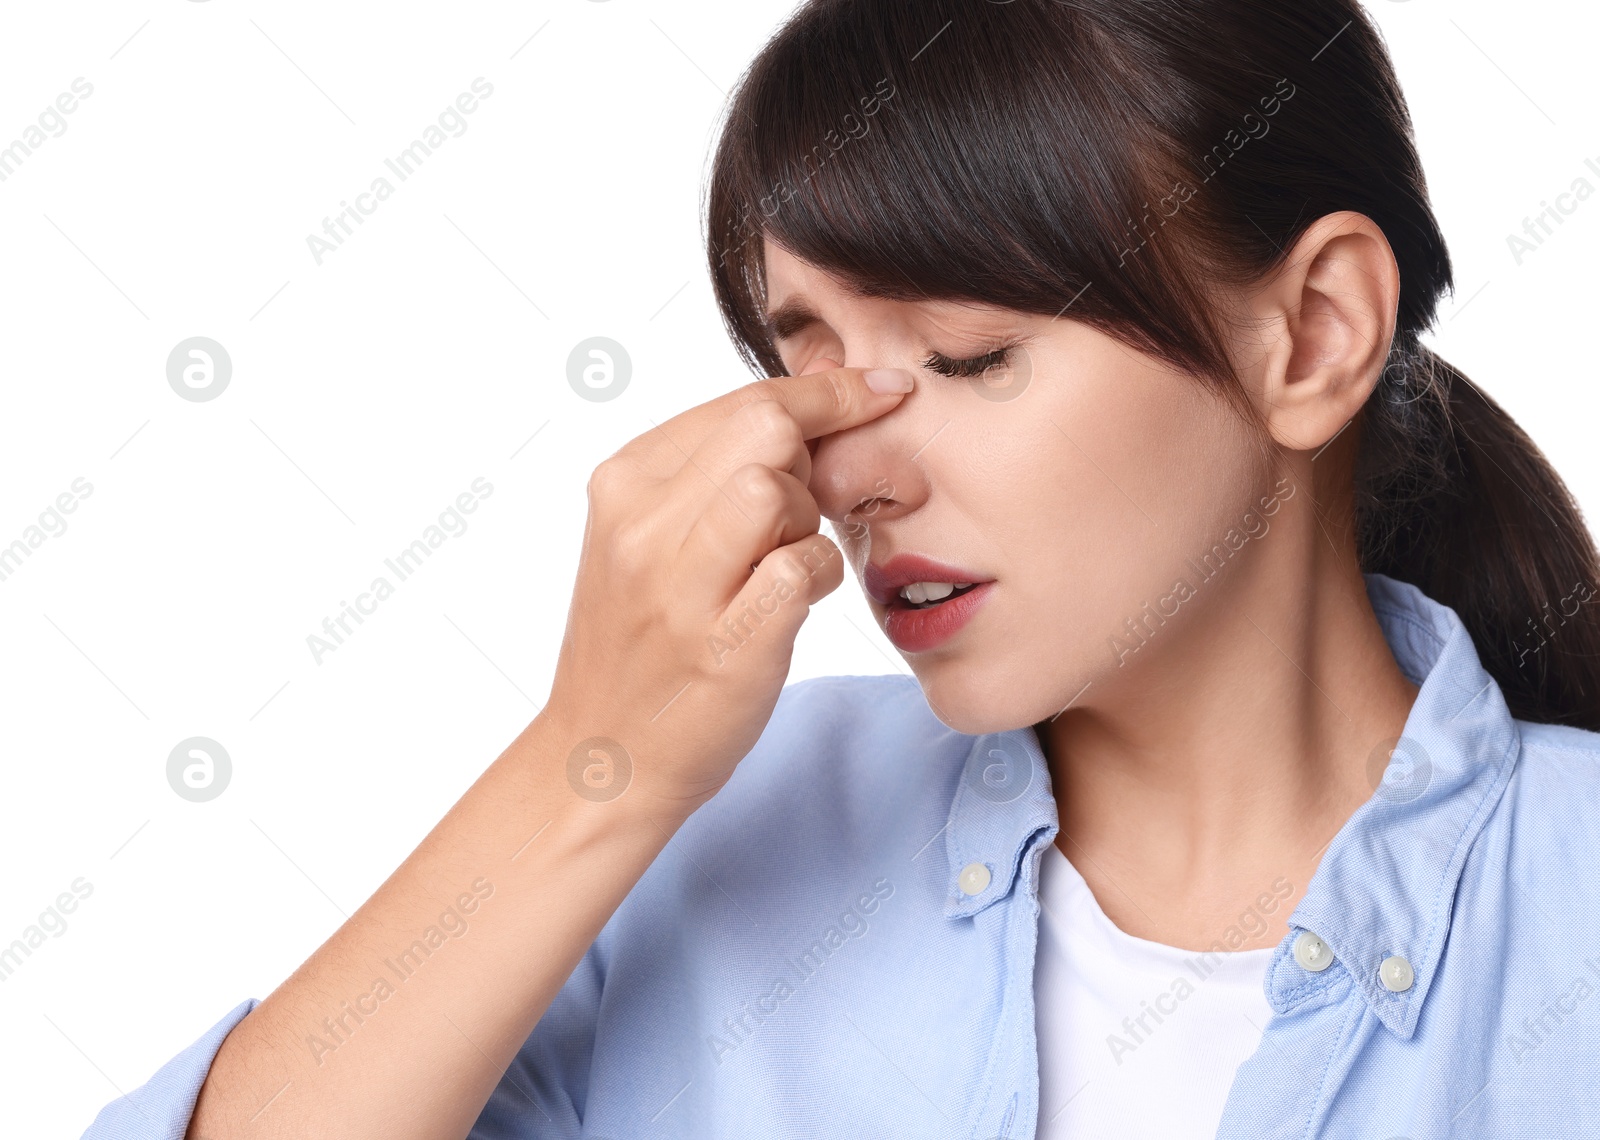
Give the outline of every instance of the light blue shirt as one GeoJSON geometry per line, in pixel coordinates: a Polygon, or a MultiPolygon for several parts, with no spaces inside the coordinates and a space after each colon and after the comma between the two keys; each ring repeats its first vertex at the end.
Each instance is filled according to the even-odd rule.
{"type": "MultiPolygon", "coordinates": [[[[1039,1118],[1034,979],[1040,857],[1058,830],[1048,770],[1031,727],[979,737],[953,733],[932,715],[913,677],[818,678],[787,686],[765,732],[722,791],[687,820],[608,922],[500,1081],[471,1133],[472,1140],[847,1138],[1032,1138],[1039,1118]]],[[[1238,1068],[1221,1121],[1219,1138],[1572,1137],[1600,1131],[1600,733],[1513,720],[1457,615],[1410,585],[1372,573],[1366,586],[1396,661],[1420,691],[1383,780],[1331,841],[1262,979],[1272,1010],[1258,1049],[1238,1068]]],[[[227,1032],[258,1003],[246,999],[143,1085],[102,1109],[85,1140],[181,1138],[209,1066],[227,1032]]]]}

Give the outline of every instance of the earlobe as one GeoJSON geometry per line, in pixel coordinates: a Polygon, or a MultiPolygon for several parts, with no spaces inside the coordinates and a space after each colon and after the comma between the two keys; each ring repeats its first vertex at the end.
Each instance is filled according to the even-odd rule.
{"type": "Polygon", "coordinates": [[[1366,216],[1346,211],[1320,218],[1298,241],[1278,273],[1257,297],[1257,307],[1283,343],[1270,346],[1261,363],[1264,413],[1270,433],[1284,448],[1315,451],[1329,441],[1361,410],[1381,374],[1394,333],[1399,291],[1398,270],[1394,255],[1380,228],[1366,216]]]}

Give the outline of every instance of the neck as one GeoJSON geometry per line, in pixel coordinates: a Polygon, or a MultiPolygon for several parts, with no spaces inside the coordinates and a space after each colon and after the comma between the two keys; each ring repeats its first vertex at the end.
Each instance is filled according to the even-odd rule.
{"type": "Polygon", "coordinates": [[[1418,690],[1399,670],[1366,595],[1349,520],[1321,519],[1308,492],[1284,504],[1264,537],[1205,583],[1187,574],[1195,592],[1113,679],[1090,690],[1096,698],[1035,726],[1049,766],[1061,824],[1056,844],[1082,875],[1107,916],[1128,934],[1187,949],[1253,949],[1277,944],[1329,841],[1354,811],[1374,794],[1390,742],[1399,736],[1418,690]]]}

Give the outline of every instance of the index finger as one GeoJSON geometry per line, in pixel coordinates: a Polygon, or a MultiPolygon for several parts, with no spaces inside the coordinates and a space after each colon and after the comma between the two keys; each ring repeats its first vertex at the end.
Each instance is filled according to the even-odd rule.
{"type": "Polygon", "coordinates": [[[865,423],[897,407],[902,397],[915,386],[911,372],[896,368],[866,370],[840,367],[791,377],[770,378],[753,382],[686,411],[633,440],[621,450],[658,478],[669,478],[719,425],[744,406],[762,399],[780,403],[795,420],[808,440],[865,423]]]}

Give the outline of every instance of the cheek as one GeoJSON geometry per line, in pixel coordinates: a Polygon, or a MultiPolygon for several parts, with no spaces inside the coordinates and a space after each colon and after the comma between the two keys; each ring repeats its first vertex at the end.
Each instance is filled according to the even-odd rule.
{"type": "Polygon", "coordinates": [[[1198,561],[1237,521],[1259,479],[1257,454],[1238,418],[1193,379],[1148,368],[1130,368],[1125,354],[1114,354],[1097,368],[1076,363],[1063,376],[1101,376],[1097,381],[1053,382],[1043,375],[1018,399],[999,411],[951,417],[959,467],[944,476],[964,489],[960,506],[994,552],[993,572],[1006,581],[1006,604],[989,627],[1009,652],[1031,645],[1069,669],[1089,674],[1116,661],[1107,648],[1130,619],[1138,622],[1146,603],[1159,607],[1180,579],[1195,580],[1189,560],[1198,561]]]}

